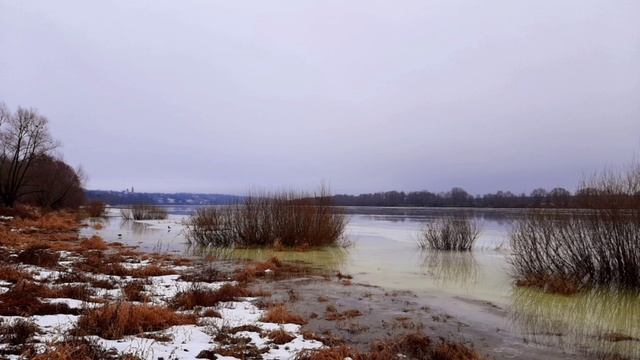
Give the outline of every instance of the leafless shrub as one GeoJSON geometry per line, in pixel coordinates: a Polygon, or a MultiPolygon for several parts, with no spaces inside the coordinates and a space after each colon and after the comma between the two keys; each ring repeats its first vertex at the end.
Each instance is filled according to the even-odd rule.
{"type": "Polygon", "coordinates": [[[612,286],[620,288],[640,289],[640,167],[636,166],[622,174],[604,173],[584,183],[579,193],[587,210],[573,212],[561,217],[555,212],[532,212],[526,217],[516,223],[511,235],[512,261],[514,274],[519,284],[539,286],[551,291],[569,292],[562,289],[602,286],[612,286]]]}
{"type": "Polygon", "coordinates": [[[480,233],[479,227],[476,221],[465,216],[460,218],[454,217],[450,217],[440,218],[426,224],[422,232],[422,236],[419,240],[419,246],[424,249],[430,249],[452,251],[470,251],[472,248],[480,233]]]}
{"type": "Polygon", "coordinates": [[[106,207],[104,203],[100,201],[90,201],[92,202],[89,202],[85,205],[84,209],[90,217],[95,217],[93,218],[102,217],[106,214],[105,213],[106,207]]]}
{"type": "Polygon", "coordinates": [[[166,219],[168,215],[167,211],[163,208],[159,206],[148,205],[142,204],[138,204],[126,209],[121,209],[121,216],[126,220],[159,220],[166,219]]]}
{"type": "Polygon", "coordinates": [[[198,210],[187,222],[187,238],[190,242],[200,245],[220,247],[237,246],[309,247],[335,244],[341,240],[346,222],[344,215],[336,211],[332,204],[331,198],[327,190],[322,188],[319,194],[312,195],[301,192],[283,192],[274,194],[266,193],[245,196],[243,204],[221,208],[207,208],[198,210]]]}

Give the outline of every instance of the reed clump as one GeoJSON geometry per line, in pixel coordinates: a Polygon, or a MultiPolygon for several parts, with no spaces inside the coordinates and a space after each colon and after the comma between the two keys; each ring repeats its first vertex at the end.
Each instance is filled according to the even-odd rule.
{"type": "Polygon", "coordinates": [[[167,211],[163,208],[159,206],[148,205],[144,204],[138,204],[131,207],[132,208],[121,209],[121,215],[124,220],[162,220],[167,219],[168,215],[167,211]]]}
{"type": "Polygon", "coordinates": [[[310,194],[299,192],[264,193],[246,196],[241,204],[220,208],[213,207],[200,209],[187,221],[187,237],[190,242],[199,245],[221,247],[255,247],[277,247],[300,248],[313,246],[334,245],[341,241],[347,219],[334,208],[329,192],[322,188],[319,194],[310,194]]]}
{"type": "Polygon", "coordinates": [[[582,184],[578,197],[585,210],[571,212],[567,214],[540,211],[532,212],[517,222],[511,234],[512,262],[514,274],[518,285],[539,287],[551,292],[572,293],[584,288],[597,287],[610,287],[640,290],[640,166],[636,165],[622,174],[604,173],[582,184]]]}
{"type": "Polygon", "coordinates": [[[462,217],[448,217],[440,218],[426,224],[422,231],[419,241],[419,246],[424,249],[429,249],[449,251],[470,251],[480,234],[480,228],[476,221],[466,216],[462,217]]]}

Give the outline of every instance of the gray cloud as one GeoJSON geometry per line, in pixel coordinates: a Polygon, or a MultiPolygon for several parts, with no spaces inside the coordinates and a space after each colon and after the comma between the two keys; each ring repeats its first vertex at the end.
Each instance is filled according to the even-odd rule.
{"type": "Polygon", "coordinates": [[[83,165],[90,176],[90,188],[119,189],[130,186],[149,191],[242,192],[250,186],[312,188],[325,179],[336,192],[362,192],[392,189],[440,191],[457,185],[476,193],[507,189],[525,192],[537,186],[574,186],[583,173],[629,160],[640,147],[640,2],[616,1],[475,1],[471,0],[341,1],[0,1],[0,99],[13,108],[19,105],[36,107],[50,118],[55,136],[65,144],[62,151],[69,162],[83,165]]]}

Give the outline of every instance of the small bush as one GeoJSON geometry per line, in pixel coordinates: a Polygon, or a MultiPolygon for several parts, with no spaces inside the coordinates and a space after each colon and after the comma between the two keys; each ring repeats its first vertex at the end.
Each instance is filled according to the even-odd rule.
{"type": "Polygon", "coordinates": [[[116,304],[111,304],[95,309],[89,310],[79,318],[77,326],[74,333],[81,336],[90,335],[96,335],[106,339],[119,339],[127,335],[134,335],[150,331],[159,331],[177,325],[195,324],[196,320],[195,316],[179,314],[165,307],[145,305],[135,305],[128,303],[118,303],[116,304]]]}
{"type": "Polygon", "coordinates": [[[106,242],[100,237],[96,235],[95,235],[90,238],[82,240],[80,243],[80,248],[84,250],[107,250],[108,246],[106,242]]]}
{"type": "Polygon", "coordinates": [[[450,217],[444,217],[426,224],[422,232],[422,236],[419,242],[420,247],[438,250],[453,251],[470,251],[479,236],[480,232],[478,224],[473,220],[467,217],[460,218],[450,217]]]}
{"type": "Polygon", "coordinates": [[[242,204],[223,208],[201,208],[187,222],[187,240],[198,245],[219,247],[242,246],[267,246],[299,248],[313,246],[333,245],[338,243],[342,238],[346,222],[345,216],[337,211],[332,205],[331,197],[326,189],[321,189],[320,193],[311,195],[306,193],[284,192],[273,194],[267,193],[245,196],[242,204]]]}
{"type": "Polygon", "coordinates": [[[275,330],[268,333],[267,336],[272,342],[276,344],[281,345],[288,343],[296,338],[296,337],[289,333],[281,329],[277,330],[275,330]]]}
{"type": "Polygon", "coordinates": [[[156,206],[141,204],[137,205],[133,205],[130,209],[121,209],[121,214],[124,220],[161,220],[166,219],[168,215],[167,211],[163,208],[159,206],[156,206]]]}
{"type": "Polygon", "coordinates": [[[99,201],[91,201],[85,205],[84,209],[89,217],[97,218],[98,217],[103,217],[105,214],[106,207],[104,203],[99,201]]]}

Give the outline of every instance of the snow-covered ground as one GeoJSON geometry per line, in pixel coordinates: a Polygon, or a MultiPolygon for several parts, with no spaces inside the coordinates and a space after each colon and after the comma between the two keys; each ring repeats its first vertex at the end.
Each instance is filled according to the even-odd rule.
{"type": "MultiPolygon", "coordinates": [[[[134,354],[144,359],[195,359],[202,350],[212,350],[221,345],[214,340],[216,334],[226,328],[249,325],[256,326],[264,331],[259,332],[241,331],[230,336],[249,338],[249,344],[268,349],[262,356],[266,359],[292,359],[301,349],[313,349],[321,347],[322,343],[312,340],[305,340],[301,334],[300,325],[267,323],[260,321],[264,311],[255,306],[256,298],[242,298],[237,301],[223,302],[212,308],[202,308],[190,312],[200,314],[205,310],[215,310],[222,317],[199,317],[197,324],[176,326],[152,333],[154,339],[150,338],[149,333],[126,337],[116,340],[108,340],[94,336],[90,336],[106,349],[115,349],[120,353],[134,354]],[[288,343],[279,345],[273,344],[265,333],[279,328],[296,337],[288,343]]],[[[186,271],[195,271],[191,266],[167,266],[167,268],[177,273],[172,275],[152,276],[144,279],[144,291],[153,305],[166,305],[178,293],[194,287],[216,290],[229,282],[190,282],[181,280],[179,273],[186,271]]],[[[35,339],[36,347],[43,351],[49,344],[62,339],[78,323],[79,316],[75,315],[54,314],[50,315],[25,317],[11,316],[2,316],[4,323],[10,323],[20,318],[32,321],[38,325],[40,329],[35,339]]],[[[78,285],[78,283],[65,283],[60,281],[61,277],[80,273],[74,263],[82,260],[82,255],[66,252],[60,252],[61,256],[59,264],[54,270],[31,265],[19,265],[20,268],[33,274],[33,279],[53,288],[61,286],[78,285]]],[[[129,276],[114,276],[99,274],[83,273],[87,278],[108,280],[118,285],[115,289],[90,288],[97,298],[108,303],[124,301],[123,286],[137,280],[129,276]]],[[[69,298],[45,298],[43,302],[66,304],[69,308],[85,310],[102,306],[100,303],[83,301],[69,298]]],[[[120,264],[129,269],[144,267],[155,261],[133,259],[120,264]]],[[[8,291],[12,284],[3,280],[0,284],[0,293],[8,291]]],[[[219,358],[232,359],[234,358],[217,356],[219,358]]],[[[8,346],[3,343],[0,347],[8,346]]]]}

